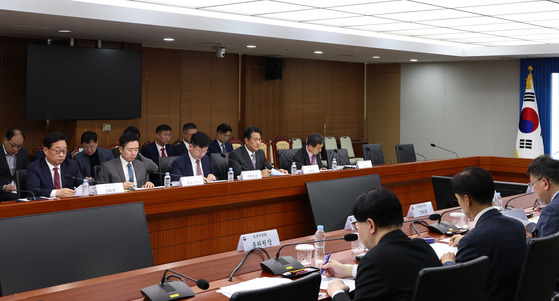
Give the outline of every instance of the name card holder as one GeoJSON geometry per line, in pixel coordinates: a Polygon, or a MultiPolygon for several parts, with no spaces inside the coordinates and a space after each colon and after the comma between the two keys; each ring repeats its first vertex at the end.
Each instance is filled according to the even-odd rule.
{"type": "Polygon", "coordinates": [[[311,174],[318,173],[320,172],[318,166],[319,165],[304,165],[306,166],[302,166],[301,170],[301,174],[311,174]]]}
{"type": "Polygon", "coordinates": [[[237,251],[244,251],[246,252],[257,247],[264,248],[274,246],[279,246],[280,242],[277,230],[276,229],[272,230],[265,231],[241,235],[239,241],[237,248],[237,251]]]}
{"type": "Polygon", "coordinates": [[[203,185],[204,183],[204,181],[203,176],[184,176],[179,179],[179,187],[185,187],[199,185],[203,185]]]}
{"type": "Polygon", "coordinates": [[[356,164],[356,169],[371,168],[373,167],[371,160],[366,160],[364,161],[357,161],[356,164]]]}
{"type": "Polygon", "coordinates": [[[353,227],[353,222],[357,221],[353,215],[351,215],[347,217],[346,222],[344,228],[344,230],[351,230],[353,231],[358,230],[353,227]]]}
{"type": "Polygon", "coordinates": [[[117,193],[123,193],[124,191],[124,187],[122,182],[118,183],[100,184],[95,185],[96,187],[96,194],[99,195],[103,195],[117,193]]]}
{"type": "Polygon", "coordinates": [[[247,180],[262,179],[262,175],[260,170],[252,170],[248,171],[242,171],[240,177],[241,180],[247,180]]]}
{"type": "Polygon", "coordinates": [[[407,216],[409,218],[416,218],[422,216],[430,215],[434,213],[434,211],[431,202],[423,202],[425,203],[415,204],[410,206],[407,216]]]}

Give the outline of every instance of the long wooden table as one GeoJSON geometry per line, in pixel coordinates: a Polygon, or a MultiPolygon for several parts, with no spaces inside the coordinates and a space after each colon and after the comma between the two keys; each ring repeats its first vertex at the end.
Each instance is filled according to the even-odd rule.
{"type": "MultiPolygon", "coordinates": [[[[197,295],[193,298],[188,300],[198,301],[209,300],[225,301],[229,299],[217,292],[220,287],[252,279],[256,277],[264,277],[273,276],[262,271],[259,264],[263,260],[257,253],[251,254],[231,282],[227,280],[230,274],[244,256],[245,252],[230,251],[223,253],[205,256],[112,275],[30,291],[0,298],[0,301],[13,300],[60,301],[71,300],[103,301],[107,300],[126,301],[138,301],[143,300],[140,289],[156,284],[160,281],[164,271],[169,268],[197,279],[202,278],[208,280],[210,284],[209,290],[204,291],[196,287],[193,283],[188,283],[197,295]]],[[[350,243],[343,241],[331,241],[326,243],[326,250],[333,253],[332,258],[344,263],[352,263],[354,257],[350,250],[350,243]]],[[[516,199],[510,204],[518,208],[524,208],[528,212],[533,212],[532,207],[536,198],[533,193],[516,199]]],[[[428,233],[426,229],[421,226],[416,226],[423,237],[434,237],[436,240],[445,236],[428,233]]],[[[283,244],[313,240],[313,235],[282,241],[283,244]]],[[[416,236],[410,222],[404,222],[402,230],[410,236],[416,236]]],[[[326,238],[342,237],[350,231],[340,230],[327,233],[326,238]]],[[[281,255],[296,256],[294,247],[287,247],[282,250],[281,255]]],[[[277,252],[278,247],[267,248],[272,257],[277,252]]],[[[450,215],[444,214],[443,220],[450,220],[450,215]]],[[[440,209],[439,213],[445,211],[440,209]]]]}
{"type": "Polygon", "coordinates": [[[240,235],[264,230],[277,229],[282,240],[314,234],[315,227],[312,213],[306,192],[305,182],[318,181],[379,173],[382,184],[396,193],[402,202],[405,214],[411,204],[432,201],[435,208],[435,200],[431,180],[432,175],[451,176],[469,166],[479,166],[488,170],[496,180],[525,183],[529,181],[526,170],[531,160],[525,159],[494,157],[470,157],[465,158],[426,161],[378,166],[367,169],[352,169],[322,172],[318,174],[275,177],[258,180],[210,183],[205,185],[181,188],[177,187],[128,192],[119,194],[38,201],[23,203],[10,203],[0,205],[0,218],[85,208],[142,201],[144,205],[155,263],[160,264],[228,251],[235,249],[240,235]]]}

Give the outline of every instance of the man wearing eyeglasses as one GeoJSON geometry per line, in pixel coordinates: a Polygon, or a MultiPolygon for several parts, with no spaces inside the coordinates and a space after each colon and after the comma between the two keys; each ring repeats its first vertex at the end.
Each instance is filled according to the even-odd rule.
{"type": "Polygon", "coordinates": [[[559,232],[559,161],[553,159],[547,155],[542,155],[532,161],[527,170],[530,180],[529,187],[536,193],[540,201],[547,205],[542,210],[535,229],[532,233],[531,237],[545,237],[559,232]]]}
{"type": "Polygon", "coordinates": [[[215,140],[211,142],[208,149],[209,153],[228,153],[232,151],[233,147],[229,140],[231,138],[232,130],[231,126],[223,123],[217,127],[217,136],[215,140]]]}
{"type": "Polygon", "coordinates": [[[8,130],[4,139],[4,143],[2,145],[2,150],[0,150],[0,184],[2,187],[2,191],[0,194],[0,201],[13,200],[17,198],[17,194],[11,192],[18,189],[15,183],[15,171],[21,169],[25,169],[29,163],[28,152],[22,147],[25,139],[25,134],[19,129],[11,128],[13,129],[8,130]]]}
{"type": "Polygon", "coordinates": [[[27,188],[34,193],[36,197],[42,196],[45,197],[59,197],[61,198],[74,196],[75,192],[74,187],[77,187],[83,183],[83,177],[76,162],[72,160],[66,160],[66,155],[68,151],[67,144],[67,136],[59,132],[54,132],[47,135],[43,140],[43,150],[45,157],[28,165],[27,170],[27,188]]]}
{"type": "Polygon", "coordinates": [[[75,154],[73,159],[77,162],[81,172],[83,176],[91,180],[94,176],[94,167],[100,165],[105,162],[113,159],[113,155],[111,151],[107,149],[98,147],[98,136],[95,132],[87,131],[82,134],[81,139],[82,149],[84,150],[76,154],[75,154]]]}
{"type": "Polygon", "coordinates": [[[184,176],[203,176],[205,182],[215,181],[217,179],[213,174],[213,170],[209,156],[206,156],[210,142],[209,136],[202,132],[197,132],[192,135],[189,145],[189,151],[178,158],[173,162],[171,174],[173,174],[172,179],[173,181],[179,180],[179,175],[184,176]]]}

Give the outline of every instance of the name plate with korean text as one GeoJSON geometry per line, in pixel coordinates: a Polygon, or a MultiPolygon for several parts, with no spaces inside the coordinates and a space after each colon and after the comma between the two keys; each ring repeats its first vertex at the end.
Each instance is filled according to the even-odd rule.
{"type": "Polygon", "coordinates": [[[410,206],[407,216],[409,218],[416,218],[421,216],[425,216],[433,214],[434,212],[431,202],[423,202],[425,203],[415,204],[410,206]]]}
{"type": "Polygon", "coordinates": [[[318,173],[320,172],[318,166],[319,165],[304,165],[306,166],[302,166],[301,170],[301,174],[311,174],[318,173]]]}
{"type": "Polygon", "coordinates": [[[252,170],[248,171],[242,171],[241,174],[241,180],[247,180],[262,179],[262,174],[260,170],[252,170]]]}
{"type": "Polygon", "coordinates": [[[203,176],[184,176],[186,177],[181,177],[179,180],[179,186],[181,187],[185,187],[199,185],[203,185],[204,183],[204,181],[203,176]]]}
{"type": "Polygon", "coordinates": [[[245,252],[258,247],[263,248],[274,246],[279,246],[280,242],[277,230],[276,229],[272,230],[265,231],[241,235],[238,244],[237,251],[245,251],[245,252]]]}
{"type": "Polygon", "coordinates": [[[99,195],[103,195],[117,193],[123,193],[124,191],[124,187],[122,182],[119,183],[101,184],[94,185],[96,186],[96,194],[99,195]]]}
{"type": "Polygon", "coordinates": [[[365,160],[363,161],[357,161],[356,164],[356,169],[371,168],[373,167],[371,160],[365,160]]]}

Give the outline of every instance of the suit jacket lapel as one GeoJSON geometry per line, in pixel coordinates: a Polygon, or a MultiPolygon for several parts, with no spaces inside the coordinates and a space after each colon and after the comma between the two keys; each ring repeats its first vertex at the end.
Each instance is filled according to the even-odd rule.
{"type": "Polygon", "coordinates": [[[117,172],[118,176],[119,177],[121,182],[126,182],[126,177],[124,173],[124,170],[122,166],[122,162],[119,156],[118,159],[119,160],[114,160],[113,163],[117,172]]]}
{"type": "MultiPolygon", "coordinates": [[[[4,169],[9,171],[9,166],[7,162],[7,159],[5,155],[4,151],[0,146],[0,169],[4,169]]],[[[17,167],[16,168],[17,170],[17,167]]]]}
{"type": "Polygon", "coordinates": [[[138,186],[142,186],[145,184],[146,180],[144,174],[145,174],[145,170],[143,170],[143,166],[138,160],[134,160],[133,162],[133,166],[136,177],[136,181],[138,186]]]}
{"type": "MultiPolygon", "coordinates": [[[[240,147],[242,147],[245,149],[242,151],[243,157],[245,161],[245,167],[248,167],[249,170],[252,170],[254,167],[252,163],[252,161],[247,149],[246,148],[244,145],[240,147]]],[[[257,164],[258,166],[258,163],[257,164]]]]}

